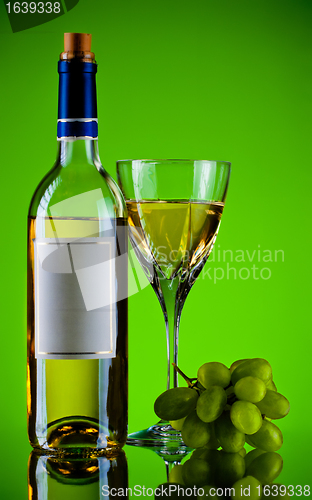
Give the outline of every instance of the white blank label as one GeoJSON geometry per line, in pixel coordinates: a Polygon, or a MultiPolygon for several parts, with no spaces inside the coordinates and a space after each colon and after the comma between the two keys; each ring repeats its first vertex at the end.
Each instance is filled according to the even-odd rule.
{"type": "Polygon", "coordinates": [[[117,306],[116,302],[115,271],[115,240],[111,237],[106,238],[84,238],[80,240],[70,239],[34,239],[35,257],[35,325],[36,333],[35,352],[36,358],[51,359],[95,359],[115,357],[116,349],[116,314],[117,306]]]}

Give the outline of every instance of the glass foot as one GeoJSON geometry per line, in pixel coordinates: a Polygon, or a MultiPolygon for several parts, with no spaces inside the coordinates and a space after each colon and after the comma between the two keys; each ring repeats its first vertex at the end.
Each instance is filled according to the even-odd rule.
{"type": "Polygon", "coordinates": [[[162,454],[174,455],[179,454],[184,455],[192,450],[188,447],[187,447],[183,441],[180,432],[172,428],[169,422],[160,421],[156,424],[146,429],[130,434],[127,440],[127,445],[146,447],[153,447],[155,452],[159,452],[162,454]]]}

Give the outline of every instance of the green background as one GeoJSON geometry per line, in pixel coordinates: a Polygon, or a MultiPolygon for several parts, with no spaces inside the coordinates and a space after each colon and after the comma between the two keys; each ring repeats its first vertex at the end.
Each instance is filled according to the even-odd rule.
{"type": "MultiPolygon", "coordinates": [[[[1,74],[1,307],[1,489],[2,498],[26,498],[28,445],[26,429],[26,225],[28,205],[34,189],[53,163],[56,151],[57,92],[58,87],[57,60],[63,48],[63,33],[71,31],[93,33],[92,47],[99,65],[97,79],[100,150],[103,165],[115,179],[115,161],[124,158],[191,158],[228,160],[232,162],[232,175],[222,223],[214,252],[216,261],[207,263],[205,269],[225,269],[228,261],[217,262],[218,250],[243,251],[245,258],[255,250],[284,250],[284,262],[279,253],[277,262],[234,262],[229,264],[239,272],[242,267],[251,269],[253,264],[270,269],[271,279],[234,279],[232,275],[216,282],[202,274],[187,299],[181,321],[179,366],[191,377],[202,363],[214,360],[229,364],[237,358],[264,357],[271,362],[277,388],[291,400],[291,413],[280,425],[284,435],[284,469],[279,479],[287,484],[309,484],[311,473],[311,382],[310,261],[311,236],[309,225],[311,170],[311,36],[312,2],[307,0],[157,0],[80,0],[77,6],[65,15],[41,26],[13,34],[4,7],[0,4],[1,74]]],[[[155,397],[165,389],[166,359],[164,322],[153,289],[147,287],[129,299],[130,432],[157,422],[152,408],[155,397]]],[[[150,451],[129,449],[130,479],[156,485],[164,479],[164,464],[150,451]]]]}

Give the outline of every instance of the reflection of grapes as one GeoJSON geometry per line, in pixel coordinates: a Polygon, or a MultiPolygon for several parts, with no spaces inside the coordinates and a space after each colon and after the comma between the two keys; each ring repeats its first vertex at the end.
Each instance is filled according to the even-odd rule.
{"type": "Polygon", "coordinates": [[[227,453],[223,451],[219,451],[219,458],[216,479],[218,486],[225,487],[231,487],[235,482],[243,477],[245,472],[245,464],[244,460],[239,453],[227,453]]]}
{"type": "Polygon", "coordinates": [[[262,450],[254,450],[246,455],[245,459],[238,453],[227,453],[222,450],[209,450],[203,447],[194,451],[188,460],[185,461],[183,465],[178,465],[174,466],[169,475],[169,481],[181,484],[186,486],[207,487],[216,487],[229,488],[233,487],[235,491],[235,495],[231,495],[233,499],[242,500],[240,486],[244,488],[250,487],[250,499],[258,500],[262,497],[256,493],[261,493],[262,488],[255,489],[261,485],[271,484],[281,472],[283,465],[282,457],[277,452],[265,452],[262,450]]]}
{"type": "Polygon", "coordinates": [[[262,484],[266,484],[271,483],[277,478],[281,471],[283,466],[283,462],[282,457],[277,453],[273,452],[269,452],[260,455],[251,462],[247,469],[247,474],[252,476],[258,479],[262,484]]]}
{"type": "Polygon", "coordinates": [[[281,430],[269,420],[285,417],[289,411],[289,401],[278,392],[272,378],[272,369],[268,361],[261,358],[236,360],[229,369],[221,363],[207,362],[198,369],[198,379],[189,379],[175,365],[176,369],[188,383],[188,387],[171,389],[160,395],[155,402],[155,412],[162,419],[171,420],[174,428],[181,431],[183,441],[189,448],[196,448],[189,460],[183,465],[172,469],[168,480],[182,484],[208,488],[213,486],[228,487],[235,485],[233,499],[241,500],[241,488],[250,488],[250,500],[256,500],[260,498],[258,486],[272,483],[282,470],[283,462],[281,456],[276,452],[282,446],[283,438],[281,430]],[[255,449],[246,454],[245,441],[255,449]]]}
{"type": "MultiPolygon", "coordinates": [[[[289,500],[291,499],[293,495],[290,490],[284,485],[277,483],[272,483],[274,484],[264,486],[263,490],[265,498],[269,500],[289,500]]],[[[309,494],[310,496],[310,491],[309,494]]]]}
{"type": "Polygon", "coordinates": [[[182,473],[182,465],[180,464],[176,464],[171,470],[169,474],[169,481],[172,483],[184,484],[182,473]]]}
{"type": "Polygon", "coordinates": [[[182,475],[185,485],[190,486],[203,486],[209,483],[213,480],[213,467],[207,460],[192,458],[192,460],[188,460],[183,464],[182,469],[182,475]]]}
{"type": "Polygon", "coordinates": [[[234,491],[235,493],[231,496],[235,500],[246,500],[246,493],[249,500],[257,500],[261,498],[262,492],[261,484],[257,478],[250,476],[245,476],[245,477],[237,481],[233,485],[234,491]]]}
{"type": "Polygon", "coordinates": [[[216,496],[215,493],[215,488],[211,485],[206,485],[199,489],[197,497],[197,500],[207,500],[207,497],[214,498],[216,496]]]}
{"type": "Polygon", "coordinates": [[[257,448],[253,450],[246,454],[245,459],[246,469],[247,469],[251,462],[260,455],[264,453],[265,453],[265,451],[258,448],[257,448]]]}

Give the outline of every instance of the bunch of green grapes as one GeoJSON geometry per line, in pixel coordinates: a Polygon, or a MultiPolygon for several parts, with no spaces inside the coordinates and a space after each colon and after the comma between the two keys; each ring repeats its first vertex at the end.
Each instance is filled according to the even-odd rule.
{"type": "Polygon", "coordinates": [[[161,394],[155,401],[154,410],[158,417],[169,422],[174,429],[181,431],[182,438],[186,446],[195,450],[191,459],[184,464],[183,480],[185,484],[196,479],[196,486],[209,484],[210,476],[215,478],[216,484],[223,486],[221,476],[226,477],[227,487],[244,478],[250,476],[261,484],[271,483],[281,471],[282,461],[280,455],[276,453],[282,446],[283,438],[281,431],[271,420],[283,418],[288,414],[290,406],[288,400],[278,392],[272,378],[272,368],[267,360],[260,358],[237,360],[228,368],[220,362],[207,362],[199,368],[196,379],[189,379],[178,369],[187,381],[189,386],[171,389],[161,394]],[[251,467],[250,452],[246,456],[245,442],[256,449],[251,452],[254,463],[251,467]],[[202,477],[196,477],[195,470],[201,470],[202,477]],[[213,468],[208,463],[213,455],[213,468]],[[208,462],[202,463],[203,457],[209,457],[208,462]],[[262,470],[274,471],[267,473],[262,470]],[[214,470],[208,474],[208,469],[214,470]]]}

